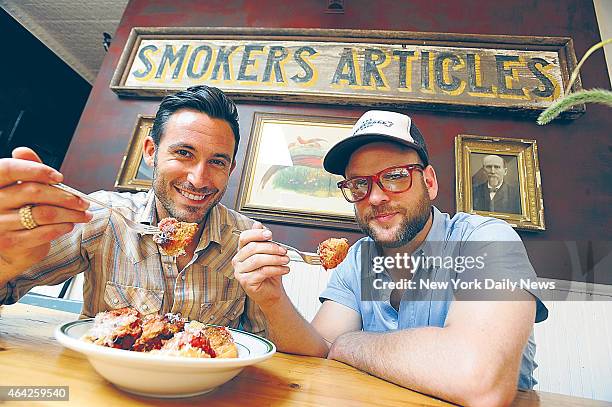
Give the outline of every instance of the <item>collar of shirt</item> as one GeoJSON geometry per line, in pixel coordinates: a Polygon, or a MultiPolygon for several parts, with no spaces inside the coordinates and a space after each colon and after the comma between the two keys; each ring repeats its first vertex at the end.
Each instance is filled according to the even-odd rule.
{"type": "MultiPolygon", "coordinates": [[[[220,211],[220,206],[217,204],[211,208],[205,222],[203,231],[199,242],[195,252],[197,253],[207,248],[211,242],[216,243],[218,251],[220,254],[221,252],[223,241],[221,235],[222,230],[230,226],[223,222],[222,221],[222,217],[220,211]]],[[[231,234],[231,230],[227,233],[231,234]]]]}
{"type": "Polygon", "coordinates": [[[146,196],[146,202],[145,206],[140,209],[137,214],[136,218],[138,222],[150,225],[154,223],[156,219],[155,196],[152,187],[148,192],[146,196]]]}
{"type": "Polygon", "coordinates": [[[431,228],[424,242],[420,247],[421,251],[422,249],[426,255],[431,255],[438,254],[437,251],[439,249],[438,244],[447,240],[447,229],[445,219],[445,215],[440,212],[434,205],[432,211],[433,219],[431,228]]]}
{"type": "MultiPolygon", "coordinates": [[[[217,244],[217,251],[221,252],[223,242],[222,235],[222,230],[230,226],[223,222],[220,205],[215,205],[209,212],[197,247],[195,252],[198,253],[205,249],[213,242],[217,244]]],[[[155,202],[155,195],[152,188],[147,194],[146,201],[146,205],[138,212],[137,216],[138,222],[148,224],[153,224],[157,222],[157,215],[155,202]]],[[[231,230],[229,232],[231,235],[231,230]]]]}

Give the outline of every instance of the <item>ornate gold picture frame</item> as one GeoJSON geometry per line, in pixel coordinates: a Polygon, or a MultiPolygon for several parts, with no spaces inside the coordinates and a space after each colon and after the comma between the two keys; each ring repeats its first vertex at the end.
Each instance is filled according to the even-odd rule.
{"type": "Polygon", "coordinates": [[[354,217],[353,205],[346,201],[336,183],[344,178],[326,172],[322,166],[323,157],[333,144],[349,135],[356,118],[309,116],[255,112],[254,119],[237,200],[237,209],[244,214],[260,220],[320,227],[328,227],[352,230],[359,230],[354,217]]]}
{"type": "Polygon", "coordinates": [[[456,199],[457,211],[479,214],[505,220],[516,229],[527,230],[545,230],[543,200],[536,140],[469,135],[458,135],[455,140],[456,172],[456,199]]]}
{"type": "Polygon", "coordinates": [[[134,129],[115,182],[115,189],[122,191],[147,191],[151,188],[152,182],[152,175],[153,169],[147,165],[143,159],[143,141],[149,134],[153,125],[154,116],[138,115],[137,123],[134,129]]]}

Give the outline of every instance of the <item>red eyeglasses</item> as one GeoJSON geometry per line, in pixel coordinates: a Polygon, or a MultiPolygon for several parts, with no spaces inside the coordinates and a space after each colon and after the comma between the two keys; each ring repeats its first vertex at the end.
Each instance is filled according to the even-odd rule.
{"type": "Polygon", "coordinates": [[[416,171],[424,172],[424,167],[420,164],[409,164],[404,166],[391,167],[384,169],[376,174],[368,176],[360,176],[341,181],[337,185],[341,190],[346,200],[352,203],[358,202],[368,197],[371,191],[373,182],[375,182],[384,192],[399,193],[407,191],[412,187],[413,172],[416,171]]]}

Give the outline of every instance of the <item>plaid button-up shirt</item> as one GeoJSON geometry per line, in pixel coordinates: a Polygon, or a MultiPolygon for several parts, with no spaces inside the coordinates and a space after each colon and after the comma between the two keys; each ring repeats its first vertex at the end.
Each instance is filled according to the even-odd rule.
{"type": "MultiPolygon", "coordinates": [[[[217,203],[210,211],[194,256],[182,271],[178,269],[175,258],[161,254],[151,235],[140,235],[125,226],[124,222],[109,210],[92,205],[93,218],[89,223],[76,225],[72,232],[54,241],[50,252],[45,259],[0,289],[0,304],[10,304],[15,302],[34,286],[58,284],[79,273],[84,272],[83,307],[81,316],[92,317],[99,312],[129,306],[134,307],[144,314],[173,312],[180,313],[185,317],[236,328],[240,325],[246,330],[265,336],[265,319],[259,307],[250,300],[234,276],[231,261],[237,249],[238,237],[232,234],[232,230],[243,230],[251,227],[254,221],[217,203]]],[[[131,219],[148,224],[157,224],[154,193],[122,193],[101,191],[93,194],[95,198],[102,200],[131,219]]]]}

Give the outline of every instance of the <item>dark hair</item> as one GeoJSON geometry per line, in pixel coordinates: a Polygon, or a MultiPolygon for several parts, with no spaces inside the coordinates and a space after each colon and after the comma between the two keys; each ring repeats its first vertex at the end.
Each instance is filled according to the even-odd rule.
{"type": "Polygon", "coordinates": [[[236,155],[240,138],[239,129],[237,108],[233,101],[226,96],[219,88],[202,85],[198,85],[186,89],[175,94],[164,97],[159,106],[150,134],[156,146],[159,146],[160,141],[164,131],[165,125],[172,114],[181,109],[192,109],[206,114],[212,118],[225,120],[230,126],[234,134],[235,142],[233,157],[234,160],[236,155]]]}

